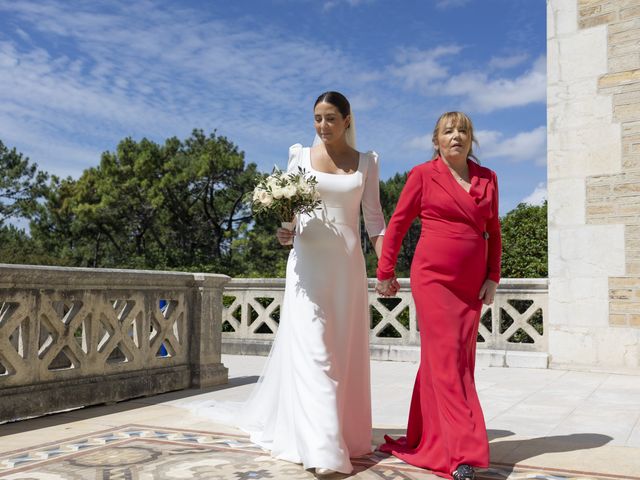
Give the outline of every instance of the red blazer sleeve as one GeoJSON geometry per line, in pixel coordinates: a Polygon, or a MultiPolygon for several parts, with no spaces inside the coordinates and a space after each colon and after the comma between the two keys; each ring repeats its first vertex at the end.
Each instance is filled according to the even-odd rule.
{"type": "Polygon", "coordinates": [[[502,246],[501,239],[501,230],[499,217],[498,198],[498,183],[496,174],[492,171],[492,181],[495,185],[492,202],[492,215],[487,224],[487,231],[489,235],[488,244],[488,255],[487,278],[498,283],[500,279],[501,269],[501,250],[502,246]]]}
{"type": "Polygon", "coordinates": [[[415,218],[420,214],[422,193],[422,176],[420,170],[416,167],[410,171],[406,182],[401,193],[394,212],[389,222],[384,237],[382,251],[381,255],[378,261],[377,276],[378,280],[383,280],[391,278],[395,276],[395,267],[400,248],[405,235],[415,218]]]}

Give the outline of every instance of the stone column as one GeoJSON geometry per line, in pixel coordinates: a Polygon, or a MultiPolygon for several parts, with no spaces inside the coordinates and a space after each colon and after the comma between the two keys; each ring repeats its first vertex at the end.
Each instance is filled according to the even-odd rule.
{"type": "Polygon", "coordinates": [[[552,366],[560,367],[624,371],[640,369],[640,52],[637,46],[640,41],[640,8],[635,0],[547,0],[548,62],[548,165],[549,235],[549,348],[552,366]]]}
{"type": "Polygon", "coordinates": [[[221,363],[221,350],[222,298],[224,285],[231,279],[227,276],[214,274],[194,274],[195,283],[192,293],[192,317],[190,345],[190,359],[191,381],[192,387],[203,388],[228,383],[228,369],[221,363]]]}

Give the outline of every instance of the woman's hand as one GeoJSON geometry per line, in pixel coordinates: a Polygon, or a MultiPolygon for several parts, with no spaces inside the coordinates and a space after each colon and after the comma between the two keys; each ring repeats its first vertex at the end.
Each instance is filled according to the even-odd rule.
{"type": "Polygon", "coordinates": [[[295,230],[290,230],[282,228],[277,228],[276,236],[280,244],[284,246],[292,245],[295,234],[295,230]]]}
{"type": "Polygon", "coordinates": [[[384,280],[378,280],[375,289],[378,294],[385,297],[394,296],[400,288],[399,282],[396,277],[392,277],[392,278],[384,280]]]}
{"type": "Polygon", "coordinates": [[[480,290],[478,298],[482,300],[485,305],[490,305],[493,303],[496,293],[498,285],[494,280],[486,279],[483,284],[480,290]]]}

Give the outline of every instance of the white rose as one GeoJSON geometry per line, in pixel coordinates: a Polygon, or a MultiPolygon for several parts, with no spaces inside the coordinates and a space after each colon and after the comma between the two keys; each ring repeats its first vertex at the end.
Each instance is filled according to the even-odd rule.
{"type": "Polygon", "coordinates": [[[262,205],[267,206],[271,205],[273,202],[273,198],[269,192],[264,190],[260,190],[257,199],[262,205]]]}
{"type": "Polygon", "coordinates": [[[252,197],[254,202],[258,202],[261,195],[264,191],[262,188],[258,187],[256,187],[253,192],[253,197],[252,197]]]}
{"type": "Polygon", "coordinates": [[[298,184],[298,190],[299,190],[301,194],[309,194],[311,191],[311,187],[304,177],[301,177],[298,184]]]}
{"type": "Polygon", "coordinates": [[[297,192],[297,189],[295,185],[290,184],[284,187],[283,188],[283,197],[289,199],[295,196],[297,192]]]}
{"type": "Polygon", "coordinates": [[[271,177],[268,177],[266,183],[266,187],[271,189],[273,192],[277,187],[277,180],[273,176],[269,176],[271,177]]]}
{"type": "Polygon", "coordinates": [[[284,188],[277,185],[273,185],[271,189],[271,193],[272,193],[274,199],[278,199],[284,197],[284,188]]]}

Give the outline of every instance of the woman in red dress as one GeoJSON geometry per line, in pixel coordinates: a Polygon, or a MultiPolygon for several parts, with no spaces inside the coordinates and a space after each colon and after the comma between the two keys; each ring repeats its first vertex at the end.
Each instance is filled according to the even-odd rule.
{"type": "Polygon", "coordinates": [[[468,116],[460,112],[447,112],[440,117],[433,132],[434,158],[411,170],[387,229],[377,271],[377,291],[383,295],[393,295],[397,287],[394,270],[402,240],[414,219],[419,217],[422,225],[421,234],[411,266],[411,288],[417,311],[421,342],[421,360],[412,396],[406,437],[395,440],[387,436],[380,449],[414,465],[431,470],[435,474],[456,480],[473,480],[475,467],[487,468],[489,461],[489,447],[483,415],[475,387],[474,372],[477,335],[482,304],[492,304],[500,277],[501,239],[498,211],[498,187],[495,173],[477,163],[472,155],[473,127],[468,116]]]}

